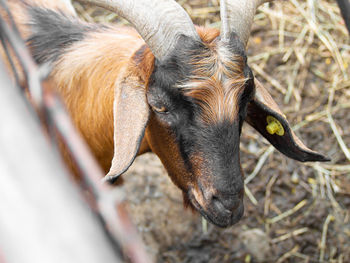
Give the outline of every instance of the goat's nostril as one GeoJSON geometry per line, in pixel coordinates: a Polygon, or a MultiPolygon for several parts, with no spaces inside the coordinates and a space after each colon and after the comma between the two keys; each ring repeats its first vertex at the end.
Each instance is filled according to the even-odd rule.
{"type": "Polygon", "coordinates": [[[231,214],[232,213],[231,211],[233,210],[228,209],[220,199],[215,196],[212,196],[212,200],[211,201],[213,205],[218,211],[223,212],[227,214],[231,214]]]}
{"type": "Polygon", "coordinates": [[[198,184],[198,190],[200,190],[200,194],[196,198],[204,207],[207,206],[211,207],[218,212],[223,214],[230,215],[236,211],[240,206],[243,198],[244,190],[239,191],[235,194],[231,193],[235,191],[220,191],[214,188],[207,188],[203,187],[199,182],[198,184]]]}
{"type": "Polygon", "coordinates": [[[212,203],[218,210],[227,212],[231,213],[237,209],[240,205],[241,200],[240,199],[236,197],[232,197],[220,198],[219,196],[213,195],[211,201],[212,203]]]}

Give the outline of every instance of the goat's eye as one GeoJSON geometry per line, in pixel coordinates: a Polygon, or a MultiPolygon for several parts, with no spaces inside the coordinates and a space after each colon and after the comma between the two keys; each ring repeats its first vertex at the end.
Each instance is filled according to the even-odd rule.
{"type": "Polygon", "coordinates": [[[165,114],[168,113],[168,109],[164,106],[159,106],[161,107],[156,106],[152,106],[152,110],[156,112],[157,113],[165,114]]]}

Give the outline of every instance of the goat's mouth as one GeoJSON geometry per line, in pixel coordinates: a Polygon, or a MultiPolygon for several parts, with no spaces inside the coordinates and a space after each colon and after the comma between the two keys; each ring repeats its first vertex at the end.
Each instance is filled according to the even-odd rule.
{"type": "Polygon", "coordinates": [[[206,220],[215,225],[224,228],[229,227],[235,224],[240,220],[244,213],[244,208],[243,201],[239,200],[237,205],[232,211],[227,209],[220,205],[215,204],[215,205],[204,204],[200,204],[200,201],[196,199],[194,192],[189,190],[188,197],[192,205],[206,220]]]}

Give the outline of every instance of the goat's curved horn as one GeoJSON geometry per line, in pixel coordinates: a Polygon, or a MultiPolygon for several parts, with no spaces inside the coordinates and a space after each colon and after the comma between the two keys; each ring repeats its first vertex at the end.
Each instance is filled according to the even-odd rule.
{"type": "Polygon", "coordinates": [[[271,0],[220,0],[221,31],[221,37],[222,41],[228,41],[230,37],[230,32],[235,32],[238,36],[244,45],[246,46],[250,33],[251,28],[257,8],[262,4],[266,2],[273,1],[271,0]]]}
{"type": "Polygon", "coordinates": [[[177,40],[182,34],[193,38],[199,40],[199,37],[191,19],[183,8],[173,0],[79,0],[80,2],[92,4],[109,10],[118,14],[130,22],[135,28],[146,42],[156,58],[161,59],[171,52],[176,44],[177,40]]]}

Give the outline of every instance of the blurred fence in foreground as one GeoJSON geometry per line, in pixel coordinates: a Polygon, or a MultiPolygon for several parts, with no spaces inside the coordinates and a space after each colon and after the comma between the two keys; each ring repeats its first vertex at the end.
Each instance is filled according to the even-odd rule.
{"type": "Polygon", "coordinates": [[[103,173],[89,151],[86,145],[74,127],[58,96],[43,85],[50,65],[38,67],[34,62],[19,35],[6,5],[6,1],[0,0],[1,15],[0,20],[0,39],[15,80],[16,84],[12,81],[2,58],[0,60],[0,215],[0,262],[36,262],[85,262],[122,262],[126,256],[131,262],[149,262],[143,245],[125,210],[121,191],[102,183],[103,173]],[[57,150],[57,140],[58,136],[65,143],[82,174],[81,184],[75,183],[62,163],[57,150]],[[23,72],[25,77],[25,84],[19,77],[23,72]],[[20,69],[16,66],[15,59],[20,65],[20,69]],[[6,13],[7,20],[2,16],[6,13]]]}

